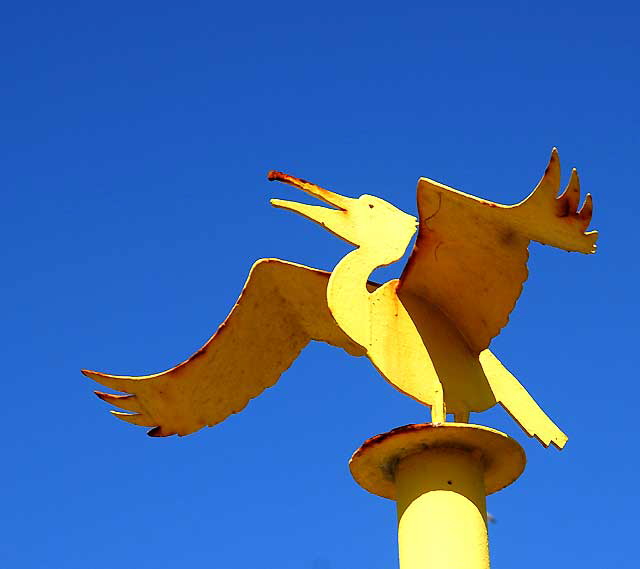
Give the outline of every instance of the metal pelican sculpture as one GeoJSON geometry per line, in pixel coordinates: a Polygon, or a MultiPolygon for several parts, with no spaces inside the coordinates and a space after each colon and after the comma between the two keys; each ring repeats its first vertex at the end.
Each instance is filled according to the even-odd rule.
{"type": "Polygon", "coordinates": [[[566,250],[587,253],[595,252],[596,231],[586,232],[593,214],[590,194],[579,209],[580,191],[576,170],[561,195],[559,156],[554,148],[545,174],[528,198],[509,207],[486,201],[422,177],[417,184],[419,220],[375,196],[345,197],[284,173],[270,171],[268,178],[290,184],[330,206],[307,205],[278,199],[271,200],[273,206],[303,215],[354,246],[331,273],[276,259],[262,259],[254,264],[239,299],[225,321],[201,349],[183,363],[161,373],[133,378],[83,370],[84,375],[124,395],[96,392],[100,398],[130,413],[112,411],[117,417],[135,425],[151,427],[150,436],[186,435],[220,422],[243,409],[250,400],[275,383],[311,340],[326,342],[357,356],[367,356],[383,378],[399,391],[430,407],[433,424],[445,423],[447,414],[453,414],[454,422],[467,423],[471,412],[483,412],[499,402],[530,437],[534,436],[545,446],[563,447],[568,437],[550,420],[524,388],[488,348],[491,341],[507,323],[527,277],[528,244],[532,240],[566,250]],[[417,230],[417,241],[400,278],[379,285],[368,281],[373,270],[400,260],[417,230]]]}

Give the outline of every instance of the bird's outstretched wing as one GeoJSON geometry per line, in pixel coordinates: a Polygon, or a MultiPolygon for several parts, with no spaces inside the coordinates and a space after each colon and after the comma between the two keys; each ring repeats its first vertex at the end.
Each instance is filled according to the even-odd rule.
{"type": "Polygon", "coordinates": [[[591,253],[595,251],[596,231],[585,233],[592,216],[592,200],[588,194],[581,209],[577,210],[580,196],[578,176],[574,169],[566,190],[556,198],[560,187],[560,164],[555,148],[544,175],[530,196],[518,205],[506,206],[483,200],[424,178],[418,182],[419,233],[414,249],[401,277],[399,290],[417,295],[436,305],[454,324],[462,334],[473,352],[479,355],[507,323],[527,277],[528,243],[532,240],[572,251],[591,253]]]}
{"type": "Polygon", "coordinates": [[[131,413],[111,412],[120,418],[135,425],[155,427],[148,433],[153,436],[184,435],[194,432],[205,426],[212,426],[244,408],[250,400],[275,383],[310,340],[324,341],[357,356],[364,355],[365,351],[346,336],[336,324],[327,306],[326,291],[329,273],[274,259],[263,259],[253,266],[242,293],[228,317],[203,347],[186,361],[165,372],[141,377],[115,376],[83,369],[85,375],[107,387],[127,394],[115,395],[96,392],[100,398],[131,413]]]}

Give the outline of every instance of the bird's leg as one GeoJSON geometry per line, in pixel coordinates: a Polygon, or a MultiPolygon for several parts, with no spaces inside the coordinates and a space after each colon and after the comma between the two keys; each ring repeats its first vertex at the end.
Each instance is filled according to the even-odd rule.
{"type": "Polygon", "coordinates": [[[457,413],[454,413],[454,422],[461,423],[468,423],[469,421],[470,412],[469,410],[465,410],[457,413]]]}
{"type": "Polygon", "coordinates": [[[446,406],[444,400],[444,395],[442,390],[439,390],[436,394],[436,399],[431,407],[431,422],[434,424],[440,424],[446,422],[446,406]]]}

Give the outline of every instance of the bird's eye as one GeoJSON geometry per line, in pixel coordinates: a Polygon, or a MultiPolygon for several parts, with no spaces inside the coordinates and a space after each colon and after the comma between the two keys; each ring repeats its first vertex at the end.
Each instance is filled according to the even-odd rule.
{"type": "Polygon", "coordinates": [[[375,206],[372,204],[368,204],[369,206],[369,208],[373,208],[375,206]]]}

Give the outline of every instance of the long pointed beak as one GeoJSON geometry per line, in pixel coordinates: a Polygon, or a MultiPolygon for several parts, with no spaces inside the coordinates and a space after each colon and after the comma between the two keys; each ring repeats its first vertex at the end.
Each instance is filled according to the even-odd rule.
{"type": "Polygon", "coordinates": [[[338,209],[334,209],[320,206],[303,204],[293,201],[277,199],[270,200],[271,204],[275,207],[295,212],[319,224],[344,239],[345,224],[347,223],[346,216],[353,202],[358,201],[354,198],[349,198],[322,188],[310,182],[276,171],[270,171],[267,176],[270,181],[278,181],[286,183],[301,190],[327,204],[338,209]]]}

